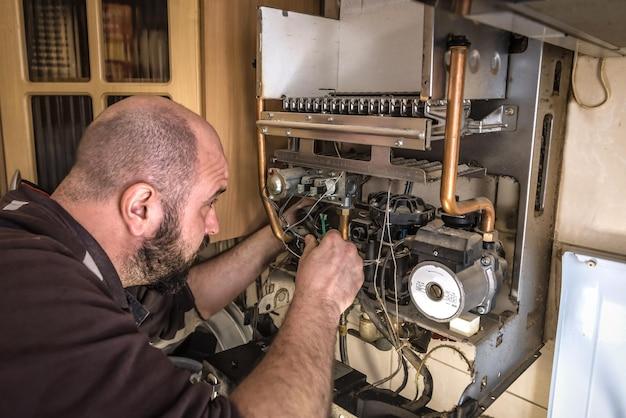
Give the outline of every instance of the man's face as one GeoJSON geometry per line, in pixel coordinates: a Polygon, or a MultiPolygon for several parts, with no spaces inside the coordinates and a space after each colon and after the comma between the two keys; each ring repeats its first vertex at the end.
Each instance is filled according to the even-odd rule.
{"type": "Polygon", "coordinates": [[[198,248],[204,241],[208,241],[208,236],[219,234],[219,224],[215,204],[220,195],[226,190],[228,179],[228,167],[216,133],[212,141],[199,141],[198,150],[198,169],[187,201],[181,204],[181,240],[191,252],[197,252],[198,248]]]}
{"type": "Polygon", "coordinates": [[[164,218],[158,232],[154,238],[145,241],[140,251],[147,256],[141,258],[143,265],[149,269],[150,283],[159,283],[165,290],[174,291],[180,288],[187,278],[187,274],[197,257],[199,251],[209,243],[209,236],[219,233],[219,224],[215,207],[216,200],[226,189],[228,181],[228,166],[216,133],[212,130],[205,130],[198,143],[198,170],[186,202],[180,202],[172,208],[165,204],[164,218]],[[152,261],[149,255],[156,261],[152,261]]]}
{"type": "Polygon", "coordinates": [[[164,204],[164,217],[159,229],[154,237],[146,240],[135,254],[134,264],[145,280],[162,291],[170,293],[175,293],[184,285],[188,271],[194,263],[200,248],[195,250],[187,248],[187,243],[181,238],[180,215],[178,208],[168,204],[164,204]]]}
{"type": "Polygon", "coordinates": [[[155,236],[146,240],[136,254],[133,261],[145,281],[166,292],[174,292],[180,289],[186,281],[187,274],[197,257],[198,252],[209,243],[209,236],[219,233],[219,226],[215,206],[218,197],[226,188],[228,176],[228,167],[216,134],[214,138],[209,137],[199,141],[198,148],[198,168],[194,183],[185,202],[163,202],[163,220],[155,236]]]}

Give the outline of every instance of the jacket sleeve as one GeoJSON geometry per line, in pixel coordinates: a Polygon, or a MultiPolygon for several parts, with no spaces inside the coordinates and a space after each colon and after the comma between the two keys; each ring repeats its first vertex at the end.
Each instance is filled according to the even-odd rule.
{"type": "Polygon", "coordinates": [[[146,334],[153,346],[163,349],[178,343],[195,330],[202,320],[196,308],[193,294],[187,285],[174,294],[165,293],[148,286],[135,286],[127,289],[127,292],[133,296],[149,313],[139,327],[140,331],[146,334]]]}
{"type": "Polygon", "coordinates": [[[189,373],[175,368],[161,351],[151,346],[147,336],[137,330],[133,316],[114,303],[103,288],[103,284],[77,260],[53,252],[32,250],[3,251],[3,270],[0,276],[0,392],[0,416],[129,417],[238,417],[238,413],[228,399],[220,397],[211,402],[209,387],[204,384],[192,384],[189,380],[189,373]]]}

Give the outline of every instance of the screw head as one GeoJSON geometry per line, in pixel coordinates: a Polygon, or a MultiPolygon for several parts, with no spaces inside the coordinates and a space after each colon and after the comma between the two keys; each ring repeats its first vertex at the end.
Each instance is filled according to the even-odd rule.
{"type": "Polygon", "coordinates": [[[489,257],[485,256],[481,258],[481,265],[485,266],[489,266],[491,263],[491,259],[489,257]]]}
{"type": "Polygon", "coordinates": [[[402,147],[404,143],[402,139],[399,139],[395,141],[395,146],[398,147],[402,147]]]}
{"type": "Polygon", "coordinates": [[[436,250],[435,251],[434,249],[433,254],[436,258],[439,254],[440,253],[436,250]]]}
{"type": "Polygon", "coordinates": [[[505,115],[510,116],[514,115],[515,113],[515,108],[511,107],[507,107],[506,109],[505,107],[505,115]]]}
{"type": "Polygon", "coordinates": [[[587,267],[591,268],[595,268],[597,265],[597,264],[596,260],[591,259],[586,262],[587,267]]]}
{"type": "Polygon", "coordinates": [[[485,307],[484,306],[480,306],[478,307],[477,308],[477,312],[482,315],[485,314],[486,314],[487,311],[485,307]]]}

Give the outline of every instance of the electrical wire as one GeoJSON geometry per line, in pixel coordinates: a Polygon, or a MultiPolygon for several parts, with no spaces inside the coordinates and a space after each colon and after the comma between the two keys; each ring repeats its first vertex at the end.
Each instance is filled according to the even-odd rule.
{"type": "MultiPolygon", "coordinates": [[[[454,351],[460,355],[463,360],[464,360],[468,367],[468,372],[472,375],[474,370],[472,362],[468,359],[462,351],[456,347],[448,344],[442,344],[433,348],[427,352],[421,360],[416,370],[416,386],[417,384],[417,380],[419,376],[422,369],[425,365],[426,360],[436,351],[443,348],[447,348],[454,351]]],[[[418,390],[416,393],[414,400],[414,402],[417,398],[418,390]]]]}
{"type": "MultiPolygon", "coordinates": [[[[383,259],[381,269],[384,272],[389,261],[390,257],[392,254],[391,249],[383,259]]],[[[386,288],[386,284],[384,274],[381,277],[381,281],[380,285],[381,293],[383,293],[386,288]]],[[[394,253],[395,255],[395,249],[400,246],[404,244],[405,240],[404,239],[395,243],[392,247],[394,251],[393,255],[394,253]]],[[[398,297],[397,292],[397,290],[395,295],[394,296],[397,304],[398,297]]],[[[395,278],[393,279],[397,278],[397,272],[395,278]]]]}
{"type": "MultiPolygon", "coordinates": [[[[390,246],[390,250],[394,266],[394,273],[393,277],[394,281],[394,291],[395,307],[396,323],[396,327],[399,331],[399,312],[398,299],[397,276],[397,263],[395,255],[395,250],[391,235],[389,215],[391,202],[391,184],[388,189],[387,198],[387,209],[386,207],[387,215],[387,229],[390,246]]],[[[384,277],[384,270],[383,272],[383,279],[384,277]]]]}
{"type": "MultiPolygon", "coordinates": [[[[374,285],[374,289],[377,300],[381,307],[388,324],[389,332],[393,339],[392,343],[395,347],[399,345],[399,339],[396,331],[393,326],[391,319],[387,310],[386,305],[380,294],[376,285],[379,268],[378,269],[378,265],[375,269],[373,281],[374,285]]],[[[383,227],[383,231],[380,242],[377,257],[377,264],[379,264],[381,259],[383,244],[384,246],[384,237],[385,225],[389,222],[390,210],[389,200],[388,200],[384,218],[383,227]]],[[[392,184],[390,180],[388,188],[388,196],[390,195],[392,184]]],[[[392,236],[389,236],[390,241],[392,236]]]]}
{"type": "Polygon", "coordinates": [[[342,157],[337,143],[335,140],[333,143],[335,151],[337,155],[337,157],[341,158],[342,157]]]}
{"type": "MultiPolygon", "coordinates": [[[[303,223],[311,214],[317,205],[326,197],[333,193],[329,193],[330,189],[329,189],[321,195],[314,203],[310,208],[304,217],[292,224],[287,226],[284,230],[285,233],[290,232],[300,238],[302,238],[301,236],[293,231],[293,228],[303,223]]],[[[291,249],[283,239],[282,241],[283,245],[286,250],[298,259],[302,257],[291,249]]],[[[334,180],[334,184],[335,188],[338,182],[344,174],[342,171],[334,180]]],[[[269,200],[272,205],[279,213],[281,211],[273,201],[269,200]]],[[[282,205],[286,207],[286,204],[282,205]]]]}
{"type": "Polygon", "coordinates": [[[599,102],[595,104],[589,104],[585,103],[581,100],[577,90],[577,76],[576,78],[578,63],[578,59],[579,53],[577,44],[574,56],[572,75],[572,94],[575,101],[578,105],[585,109],[593,109],[598,108],[605,104],[609,99],[611,95],[610,86],[607,79],[605,67],[606,61],[606,57],[599,58],[599,67],[600,81],[604,94],[604,98],[599,102]]]}
{"type": "MultiPolygon", "coordinates": [[[[358,299],[361,305],[362,310],[369,316],[371,320],[384,337],[390,341],[397,351],[401,352],[403,357],[417,370],[421,362],[421,358],[412,350],[408,344],[399,344],[395,342],[390,333],[389,328],[383,322],[383,318],[379,316],[375,305],[375,301],[370,298],[362,289],[358,294],[358,299]]],[[[422,391],[417,401],[409,402],[409,406],[417,410],[426,405],[431,400],[433,388],[433,380],[428,368],[424,366],[420,369],[419,374],[423,375],[424,381],[422,391]]]]}
{"type": "Polygon", "coordinates": [[[285,224],[287,223],[285,217],[284,219],[283,214],[290,201],[291,201],[294,196],[294,194],[291,194],[280,208],[278,212],[278,214],[279,218],[285,222],[285,224]]]}
{"type": "Polygon", "coordinates": [[[398,365],[396,369],[388,376],[373,383],[372,382],[372,386],[376,387],[381,385],[389,381],[395,377],[400,371],[402,367],[402,363],[404,359],[400,351],[398,351],[398,365]]]}
{"type": "MultiPolygon", "coordinates": [[[[283,231],[288,232],[290,231],[294,228],[299,225],[307,219],[318,204],[326,197],[332,194],[327,189],[327,191],[323,193],[311,207],[304,217],[298,221],[293,224],[290,225],[283,231]]],[[[337,186],[336,185],[339,180],[343,175],[343,171],[334,181],[334,185],[337,186]]]]}

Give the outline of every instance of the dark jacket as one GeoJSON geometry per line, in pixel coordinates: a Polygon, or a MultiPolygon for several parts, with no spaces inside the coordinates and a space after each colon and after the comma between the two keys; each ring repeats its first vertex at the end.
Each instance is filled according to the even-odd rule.
{"type": "Polygon", "coordinates": [[[189,373],[175,368],[161,351],[151,346],[147,334],[138,330],[137,324],[146,321],[151,336],[170,335],[182,325],[174,323],[193,302],[190,291],[162,305],[170,312],[149,312],[123,288],[115,270],[106,254],[91,235],[48,195],[27,182],[22,182],[18,190],[7,193],[0,201],[0,417],[138,417],[142,416],[201,417],[229,417],[237,415],[231,403],[222,396],[210,402],[210,389],[206,384],[190,384],[189,373]]]}

